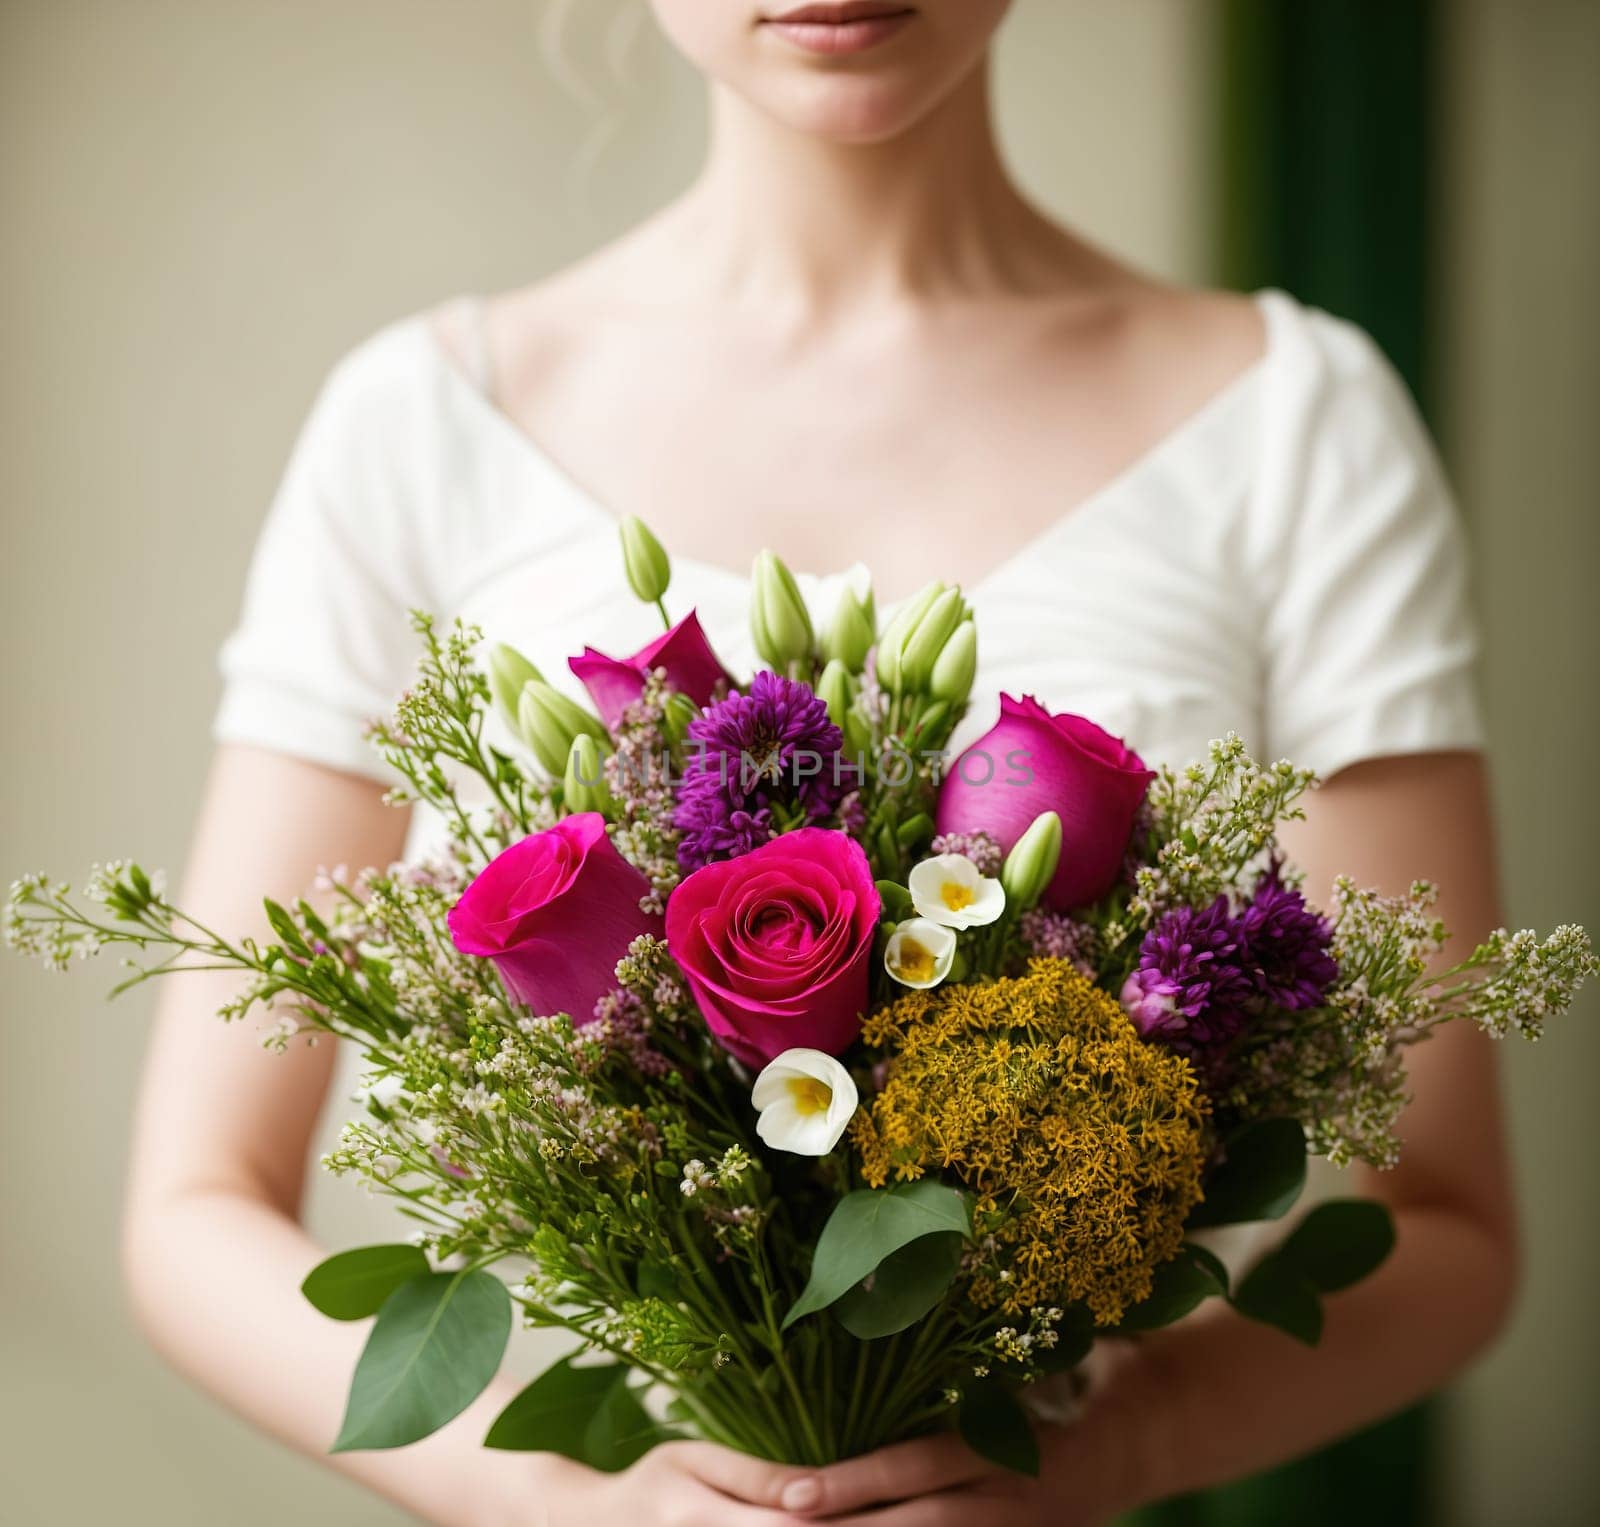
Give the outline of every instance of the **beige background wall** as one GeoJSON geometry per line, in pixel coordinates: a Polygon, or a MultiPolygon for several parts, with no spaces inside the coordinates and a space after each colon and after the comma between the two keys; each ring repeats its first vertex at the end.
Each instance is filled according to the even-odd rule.
{"type": "MultiPolygon", "coordinates": [[[[1446,444],[1471,519],[1488,647],[1485,680],[1497,767],[1506,890],[1512,917],[1540,924],[1565,916],[1600,922],[1600,795],[1593,784],[1600,751],[1600,626],[1593,583],[1600,570],[1600,99],[1600,5],[1591,0],[1444,0],[1448,92],[1440,140],[1451,168],[1439,303],[1446,444]]],[[[1503,1345],[1466,1384],[1455,1411],[1452,1523],[1549,1525],[1594,1521],[1600,1513],[1600,1341],[1594,1279],[1600,1252],[1593,1085],[1600,1072],[1600,1002],[1591,990],[1565,1032],[1509,1055],[1510,1093],[1526,1221],[1527,1276],[1519,1314],[1503,1345]]]]}
{"type": "MultiPolygon", "coordinates": [[[[648,38],[614,80],[590,19],[570,45],[572,77],[596,102],[564,92],[541,56],[541,0],[0,0],[0,497],[5,555],[0,567],[0,776],[5,782],[0,870],[73,870],[110,853],[179,864],[216,692],[212,654],[233,616],[248,548],[295,428],[326,366],[376,325],[455,291],[510,285],[572,256],[669,194],[691,171],[702,131],[695,82],[648,38]]],[[[1586,274],[1600,264],[1594,81],[1600,9],[1584,0],[1462,3],[1452,121],[1476,168],[1456,187],[1461,254],[1442,300],[1457,334],[1454,432],[1482,545],[1514,911],[1529,919],[1577,910],[1600,923],[1592,851],[1595,624],[1583,605],[1595,556],[1599,311],[1586,274]]],[[[117,1282],[114,1224],[128,1108],[147,1004],[100,1005],[103,971],[61,982],[0,960],[0,1495],[8,1522],[238,1524],[394,1522],[396,1514],[257,1438],[164,1372],[129,1331],[117,1282]]],[[[1005,130],[1018,166],[1041,197],[1108,243],[1171,275],[1202,275],[1208,247],[1209,0],[1021,0],[1000,61],[1005,130]]],[[[1520,1154],[1531,1197],[1532,1298],[1507,1347],[1471,1385],[1460,1415],[1461,1523],[1500,1523],[1529,1498],[1528,1523],[1573,1522],[1598,1483],[1583,1431],[1596,1415],[1589,1272],[1595,1261],[1593,1151],[1581,1111],[1599,1058],[1592,1027],[1513,1067],[1520,1154]]],[[[330,1184],[315,1209],[329,1235],[353,1238],[345,1189],[330,1184]]],[[[583,0],[578,9],[607,14],[642,0],[583,0]]]]}

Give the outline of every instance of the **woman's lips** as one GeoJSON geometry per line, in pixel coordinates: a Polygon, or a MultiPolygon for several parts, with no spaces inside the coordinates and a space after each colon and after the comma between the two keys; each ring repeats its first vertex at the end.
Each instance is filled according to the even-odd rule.
{"type": "Polygon", "coordinates": [[[804,51],[827,55],[843,55],[861,52],[881,44],[899,32],[916,15],[913,8],[889,4],[856,3],[804,5],[763,20],[763,27],[804,51]]]}

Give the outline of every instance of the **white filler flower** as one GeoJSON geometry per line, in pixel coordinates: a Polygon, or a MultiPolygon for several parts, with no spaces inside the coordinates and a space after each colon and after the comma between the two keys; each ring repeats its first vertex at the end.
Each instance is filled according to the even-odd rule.
{"type": "Polygon", "coordinates": [[[926,919],[912,918],[900,924],[890,938],[884,954],[884,964],[889,975],[899,984],[919,990],[936,987],[948,977],[953,965],[957,947],[957,936],[953,930],[926,919]]]}
{"type": "Polygon", "coordinates": [[[752,1093],[752,1103],[759,1111],[756,1132],[767,1146],[800,1155],[824,1156],[838,1143],[857,1107],[858,1091],[848,1072],[836,1059],[816,1049],[796,1048],[785,1051],[767,1065],[756,1080],[752,1093]]]}
{"type": "Polygon", "coordinates": [[[1007,900],[1000,880],[983,876],[971,859],[959,854],[946,854],[924,860],[911,870],[908,885],[913,904],[920,917],[949,928],[964,929],[992,924],[1002,914],[1007,900]]]}

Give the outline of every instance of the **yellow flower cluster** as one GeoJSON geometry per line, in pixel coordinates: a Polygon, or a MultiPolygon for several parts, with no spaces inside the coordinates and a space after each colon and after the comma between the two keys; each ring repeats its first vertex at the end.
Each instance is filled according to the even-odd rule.
{"type": "Polygon", "coordinates": [[[888,1060],[888,1080],[869,1110],[858,1112],[851,1132],[865,1180],[873,1186],[947,1170],[976,1194],[975,1230],[993,1253],[980,1256],[969,1292],[978,1305],[1016,1315],[1038,1305],[1083,1303],[1101,1325],[1111,1325],[1150,1293],[1153,1269],[1179,1251],[1185,1218],[1199,1197],[1201,1169],[1207,1154],[1207,1103],[1186,1060],[1141,1039],[1117,1002],[1062,960],[1039,959],[1020,978],[912,992],[868,1018],[862,1037],[888,1060]]]}

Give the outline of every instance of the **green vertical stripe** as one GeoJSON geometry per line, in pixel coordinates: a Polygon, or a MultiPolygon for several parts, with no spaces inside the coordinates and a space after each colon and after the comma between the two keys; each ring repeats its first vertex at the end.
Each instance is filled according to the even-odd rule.
{"type": "Polygon", "coordinates": [[[1429,269],[1433,31],[1428,0],[1223,0],[1221,20],[1221,275],[1225,284],[1249,290],[1270,284],[1363,325],[1379,341],[1420,396],[1426,397],[1426,300],[1429,269]]]}

